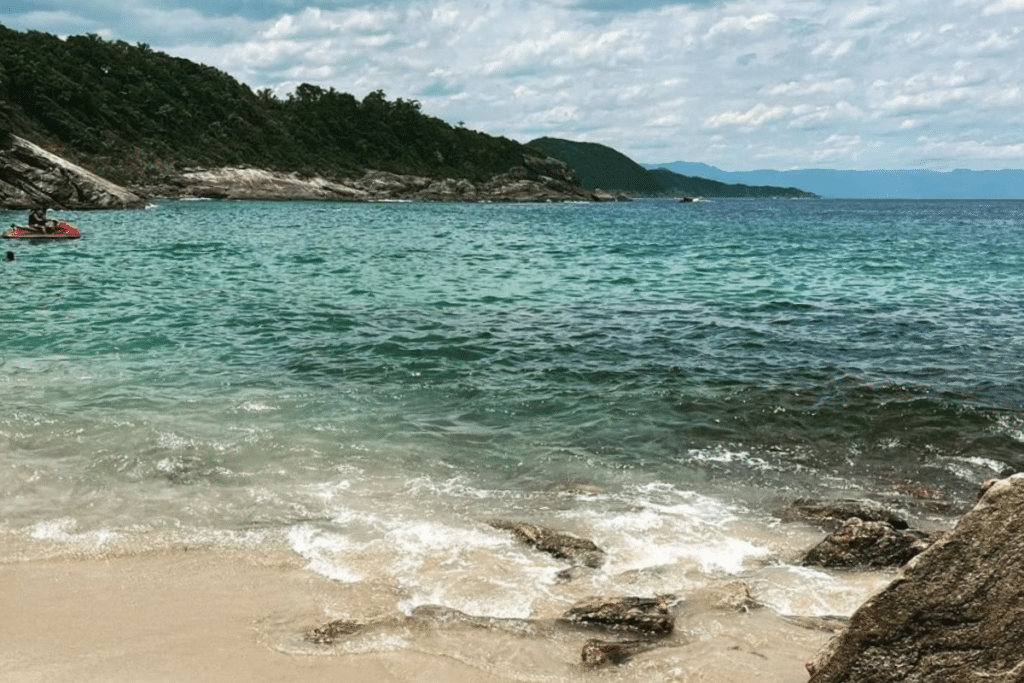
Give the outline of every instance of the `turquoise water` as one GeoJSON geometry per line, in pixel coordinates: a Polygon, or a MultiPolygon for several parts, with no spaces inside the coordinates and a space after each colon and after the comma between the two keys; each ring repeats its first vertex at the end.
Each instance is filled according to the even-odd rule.
{"type": "Polygon", "coordinates": [[[64,213],[85,235],[75,243],[8,243],[17,260],[0,265],[6,297],[0,307],[0,532],[46,544],[45,553],[140,550],[178,544],[284,547],[305,557],[314,571],[351,583],[389,567],[406,608],[428,600],[482,613],[522,614],[522,603],[489,588],[513,564],[522,572],[500,580],[532,585],[555,570],[481,522],[496,515],[549,523],[621,549],[603,579],[614,583],[617,572],[657,565],[691,571],[743,573],[770,557],[787,567],[789,553],[808,538],[778,529],[770,513],[779,503],[805,495],[871,495],[937,525],[964,509],[983,480],[1024,467],[1024,403],[1020,387],[1024,346],[1024,203],[1008,201],[719,201],[688,205],[654,200],[626,204],[486,205],[169,202],[139,212],[64,213]],[[432,557],[479,563],[479,553],[502,558],[503,569],[471,590],[459,570],[430,571],[432,557]]]}

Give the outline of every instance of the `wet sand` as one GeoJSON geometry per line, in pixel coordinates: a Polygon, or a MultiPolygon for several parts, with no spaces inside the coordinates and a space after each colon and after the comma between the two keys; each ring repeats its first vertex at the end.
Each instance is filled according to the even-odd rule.
{"type": "Polygon", "coordinates": [[[639,656],[615,670],[587,671],[578,664],[579,647],[589,636],[578,633],[546,638],[475,628],[395,636],[415,642],[352,654],[337,648],[309,645],[300,634],[327,621],[332,611],[370,609],[369,605],[345,605],[350,589],[310,573],[289,557],[271,558],[197,550],[105,558],[49,559],[0,564],[0,671],[4,682],[19,683],[72,680],[78,683],[218,683],[248,681],[379,683],[401,682],[494,683],[521,681],[662,680],[717,683],[802,683],[808,679],[803,663],[829,638],[827,633],[794,627],[771,614],[754,612],[747,614],[711,613],[684,618],[676,629],[686,633],[675,644],[639,656]]]}

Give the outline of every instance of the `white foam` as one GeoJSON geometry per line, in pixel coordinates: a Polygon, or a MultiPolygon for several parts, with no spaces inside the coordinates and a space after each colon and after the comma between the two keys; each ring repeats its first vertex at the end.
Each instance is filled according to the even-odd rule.
{"type": "Polygon", "coordinates": [[[999,432],[1008,436],[1016,441],[1024,443],[1024,422],[1019,418],[1006,415],[1002,415],[997,418],[996,422],[999,432]]]}
{"type": "Polygon", "coordinates": [[[360,654],[404,651],[410,647],[410,642],[405,637],[395,634],[380,633],[370,636],[356,637],[341,641],[334,646],[335,650],[350,654],[360,654]]]}
{"type": "Polygon", "coordinates": [[[790,565],[778,565],[761,571],[757,577],[748,580],[759,600],[781,614],[796,614],[808,616],[849,616],[873,594],[892,580],[890,575],[878,572],[867,572],[860,574],[852,572],[836,575],[814,568],[790,565]]]}
{"type": "Polygon", "coordinates": [[[241,409],[246,411],[253,412],[273,411],[279,409],[276,407],[253,401],[250,401],[242,404],[241,409]]]}
{"type": "Polygon", "coordinates": [[[761,458],[753,456],[750,452],[731,450],[725,447],[720,447],[708,450],[692,449],[688,451],[691,461],[711,463],[722,463],[726,464],[741,463],[756,469],[765,470],[771,469],[771,464],[761,458]]]}
{"type": "Polygon", "coordinates": [[[355,583],[365,579],[362,575],[346,565],[343,559],[347,551],[352,550],[353,544],[345,535],[321,531],[308,525],[300,525],[289,530],[287,537],[292,550],[307,560],[307,567],[312,571],[325,577],[344,583],[355,583]]]}
{"type": "Polygon", "coordinates": [[[29,537],[36,540],[56,542],[67,545],[71,545],[86,551],[98,550],[120,539],[120,535],[112,531],[103,529],[77,533],[78,521],[72,518],[65,517],[38,522],[27,529],[29,537]]]}

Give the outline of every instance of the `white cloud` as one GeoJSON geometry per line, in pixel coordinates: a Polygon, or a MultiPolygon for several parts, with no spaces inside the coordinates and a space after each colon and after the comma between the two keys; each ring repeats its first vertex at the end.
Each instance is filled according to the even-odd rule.
{"type": "Polygon", "coordinates": [[[721,34],[751,32],[762,30],[774,22],[778,20],[777,15],[770,13],[761,13],[750,17],[744,16],[728,16],[718,21],[710,27],[707,33],[707,37],[712,38],[721,34]]]}
{"type": "Polygon", "coordinates": [[[768,123],[782,119],[791,113],[791,108],[779,105],[770,106],[763,103],[759,103],[745,112],[737,111],[723,112],[710,117],[705,121],[704,126],[710,128],[735,127],[751,130],[758,128],[768,123]]]}
{"type": "Polygon", "coordinates": [[[825,40],[812,50],[811,55],[817,57],[825,57],[832,60],[842,57],[850,52],[854,45],[853,39],[840,40],[842,41],[829,40],[825,40]]]}
{"type": "Polygon", "coordinates": [[[844,168],[899,168],[925,157],[938,166],[951,167],[1024,166],[1019,130],[1024,130],[1024,44],[1024,32],[1014,22],[1024,0],[958,0],[950,4],[923,0],[715,0],[710,2],[583,0],[392,0],[384,4],[360,0],[323,0],[311,6],[300,0],[123,0],[82,0],[59,12],[40,13],[36,3],[17,0],[0,10],[0,23],[19,30],[30,28],[61,34],[90,32],[131,43],[146,42],[156,49],[219,67],[255,88],[269,87],[282,95],[304,81],[362,96],[380,87],[390,96],[421,99],[425,112],[475,128],[525,141],[541,134],[606,143],[641,161],[694,160],[729,168],[792,167],[828,162],[844,168]]]}
{"type": "Polygon", "coordinates": [[[990,160],[1007,160],[1020,159],[1024,154],[1024,141],[1013,143],[1002,143],[988,139],[952,140],[946,140],[927,137],[920,137],[918,141],[918,147],[922,152],[946,158],[976,158],[990,160]]]}
{"type": "Polygon", "coordinates": [[[982,12],[983,15],[988,16],[1011,12],[1024,11],[1024,0],[999,0],[999,1],[986,6],[982,12]]]}
{"type": "Polygon", "coordinates": [[[775,96],[788,95],[798,95],[831,94],[851,92],[855,87],[855,81],[847,77],[823,80],[806,77],[804,79],[766,87],[759,91],[763,94],[775,96]]]}

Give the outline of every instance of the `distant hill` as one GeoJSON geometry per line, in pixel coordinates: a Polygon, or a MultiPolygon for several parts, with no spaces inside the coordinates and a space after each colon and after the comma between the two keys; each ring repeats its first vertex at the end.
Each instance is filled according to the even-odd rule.
{"type": "Polygon", "coordinates": [[[527,145],[566,163],[577,172],[581,185],[586,188],[626,193],[637,196],[749,197],[812,197],[812,194],[793,187],[754,186],[742,184],[733,184],[679,174],[667,169],[648,170],[617,150],[597,143],[577,142],[557,138],[543,137],[531,141],[527,145]]]}
{"type": "Polygon", "coordinates": [[[849,171],[825,169],[810,169],[783,171],[767,170],[728,172],[706,164],[682,161],[663,164],[644,164],[647,169],[663,169],[677,173],[692,174],[728,183],[795,185],[824,197],[845,198],[1024,198],[1024,170],[976,171],[960,169],[948,172],[939,172],[923,170],[903,170],[849,171]]]}
{"type": "Polygon", "coordinates": [[[767,197],[810,198],[815,194],[793,187],[779,187],[767,185],[759,186],[734,183],[726,183],[701,177],[682,175],[666,169],[653,169],[648,172],[657,180],[667,194],[697,197],[746,197],[750,198],[767,197]]]}

